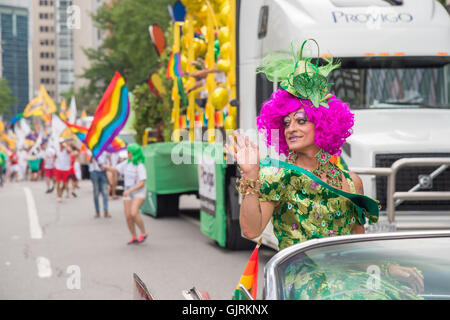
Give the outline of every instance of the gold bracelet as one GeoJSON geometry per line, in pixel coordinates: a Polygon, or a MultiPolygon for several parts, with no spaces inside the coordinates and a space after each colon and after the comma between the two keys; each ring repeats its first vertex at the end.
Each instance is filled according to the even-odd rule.
{"type": "Polygon", "coordinates": [[[262,184],[260,180],[252,180],[244,177],[239,179],[236,179],[236,184],[237,184],[236,188],[238,192],[242,195],[256,194],[256,195],[260,196],[261,194],[260,189],[262,186],[262,184]]]}

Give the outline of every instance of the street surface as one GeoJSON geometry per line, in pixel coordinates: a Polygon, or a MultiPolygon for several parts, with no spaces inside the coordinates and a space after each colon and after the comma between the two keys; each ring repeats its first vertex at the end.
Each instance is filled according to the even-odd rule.
{"type": "MultiPolygon", "coordinates": [[[[180,291],[194,287],[208,292],[213,300],[229,300],[232,296],[252,251],[231,251],[221,248],[212,240],[201,233],[198,213],[182,214],[176,217],[155,219],[146,215],[142,215],[149,236],[145,243],[137,245],[126,245],[131,237],[126,226],[121,200],[109,200],[111,219],[94,219],[94,206],[92,196],[92,185],[90,181],[82,181],[77,198],[64,199],[62,203],[57,203],[55,194],[45,194],[45,182],[34,182],[8,183],[0,191],[0,299],[61,299],[65,300],[80,299],[122,300],[133,299],[134,286],[132,274],[137,273],[157,299],[170,300],[184,299],[180,291]]],[[[262,294],[264,266],[276,252],[271,248],[261,247],[259,257],[258,297],[262,294]]],[[[180,205],[192,203],[194,199],[183,197],[180,205]]]]}

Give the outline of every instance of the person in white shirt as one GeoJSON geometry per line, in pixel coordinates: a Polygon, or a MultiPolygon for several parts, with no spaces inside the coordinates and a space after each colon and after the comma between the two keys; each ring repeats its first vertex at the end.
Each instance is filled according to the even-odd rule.
{"type": "Polygon", "coordinates": [[[107,157],[105,153],[103,153],[96,159],[92,156],[89,166],[90,178],[93,184],[94,192],[93,194],[94,198],[94,203],[96,212],[95,217],[98,218],[100,217],[99,194],[102,195],[104,215],[105,218],[109,218],[111,217],[108,212],[107,182],[106,172],[103,168],[104,165],[107,165],[107,157]]]}
{"type": "Polygon", "coordinates": [[[148,236],[141,216],[140,216],[139,211],[146,197],[146,181],[147,177],[146,170],[144,165],[145,159],[140,146],[136,144],[130,144],[128,147],[128,159],[115,167],[103,166],[107,171],[116,171],[124,176],[124,184],[125,190],[123,194],[125,214],[128,227],[132,237],[128,244],[143,243],[148,236]],[[136,224],[141,232],[139,237],[136,236],[136,224]]]}
{"type": "Polygon", "coordinates": [[[68,191],[68,182],[70,171],[71,165],[70,158],[70,154],[71,150],[62,137],[59,141],[59,148],[56,152],[54,157],[55,161],[54,163],[55,167],[55,175],[57,187],[57,193],[58,201],[60,202],[62,201],[62,197],[64,190],[68,191]]]}
{"type": "Polygon", "coordinates": [[[26,181],[28,163],[27,161],[29,156],[28,153],[28,152],[25,147],[22,147],[18,153],[18,180],[21,181],[26,181]]]}
{"type": "Polygon", "coordinates": [[[41,150],[43,154],[44,164],[44,171],[45,181],[47,186],[47,190],[46,193],[50,193],[53,192],[55,184],[55,174],[54,163],[55,159],[54,158],[56,153],[54,149],[52,147],[48,146],[47,147],[47,143],[43,143],[41,146],[41,150]]]}

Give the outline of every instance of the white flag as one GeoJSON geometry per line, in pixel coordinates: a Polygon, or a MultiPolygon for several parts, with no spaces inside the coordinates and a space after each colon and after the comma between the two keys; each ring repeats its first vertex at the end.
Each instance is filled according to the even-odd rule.
{"type": "Polygon", "coordinates": [[[31,133],[31,129],[28,124],[26,119],[25,118],[21,118],[20,121],[20,127],[23,132],[25,135],[26,136],[30,134],[31,133]]]}
{"type": "Polygon", "coordinates": [[[65,131],[66,127],[65,123],[59,118],[60,117],[52,113],[52,139],[54,143],[54,147],[57,149],[59,148],[58,141],[63,132],[65,131]]]}
{"type": "Polygon", "coordinates": [[[70,104],[69,113],[69,118],[68,122],[72,124],[75,124],[76,120],[77,112],[76,101],[74,96],[72,96],[70,104]]]}

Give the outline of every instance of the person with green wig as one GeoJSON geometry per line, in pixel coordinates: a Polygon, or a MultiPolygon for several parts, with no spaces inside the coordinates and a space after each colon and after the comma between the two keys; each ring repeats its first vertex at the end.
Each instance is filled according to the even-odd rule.
{"type": "Polygon", "coordinates": [[[148,235],[147,235],[142,218],[139,213],[139,211],[145,199],[146,193],[146,180],[147,178],[145,166],[144,167],[145,159],[141,147],[137,144],[130,144],[127,149],[128,153],[128,159],[117,165],[116,167],[102,166],[105,170],[119,173],[124,176],[124,184],[125,190],[123,194],[125,215],[128,227],[132,237],[128,244],[135,244],[144,242],[148,235]],[[136,224],[141,233],[137,238],[136,231],[136,224]]]}

